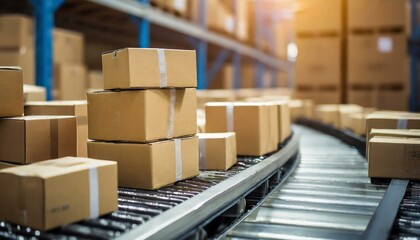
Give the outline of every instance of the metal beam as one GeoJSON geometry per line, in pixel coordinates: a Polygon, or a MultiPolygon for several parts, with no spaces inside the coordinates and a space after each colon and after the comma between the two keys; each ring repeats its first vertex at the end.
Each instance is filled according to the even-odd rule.
{"type": "MultiPolygon", "coordinates": [[[[202,39],[198,39],[197,54],[197,75],[198,81],[197,88],[200,89],[205,89],[208,87],[207,78],[207,42],[206,42],[202,39]]],[[[198,17],[198,22],[202,30],[207,30],[207,17],[206,4],[206,0],[199,0],[198,8],[197,10],[199,14],[198,17]]]]}
{"type": "MultiPolygon", "coordinates": [[[[150,46],[150,23],[147,19],[141,18],[140,17],[138,24],[138,28],[139,28],[138,32],[139,36],[138,35],[139,47],[142,48],[149,48],[150,46]]],[[[150,4],[150,1],[148,0],[138,0],[138,2],[147,6],[151,5],[150,4]]]]}
{"type": "Polygon", "coordinates": [[[214,61],[210,69],[207,74],[207,82],[209,86],[219,72],[220,71],[229,55],[229,51],[225,49],[222,49],[215,60],[214,61]]]}
{"type": "Polygon", "coordinates": [[[233,88],[235,89],[239,89],[241,86],[241,78],[242,80],[241,71],[241,57],[239,53],[235,52],[233,56],[233,88]]]}
{"type": "Polygon", "coordinates": [[[420,111],[420,105],[418,91],[419,87],[418,82],[419,75],[418,68],[418,60],[420,52],[420,46],[419,48],[420,40],[420,35],[419,26],[417,23],[417,0],[410,0],[411,6],[411,28],[410,49],[409,53],[410,57],[410,94],[409,101],[410,111],[420,111]]]}
{"type": "Polygon", "coordinates": [[[288,71],[291,65],[289,62],[279,60],[251,47],[232,39],[226,37],[220,34],[212,32],[188,21],[168,14],[132,0],[121,0],[117,1],[113,0],[89,0],[89,1],[109,7],[119,11],[149,20],[150,22],[173,30],[205,41],[239,53],[242,55],[255,59],[272,68],[281,69],[288,71]]]}

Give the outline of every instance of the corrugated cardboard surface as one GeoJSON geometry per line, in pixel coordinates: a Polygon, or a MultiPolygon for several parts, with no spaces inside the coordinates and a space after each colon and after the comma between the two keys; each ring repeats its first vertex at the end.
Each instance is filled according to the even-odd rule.
{"type": "Polygon", "coordinates": [[[316,113],[316,119],[326,124],[329,124],[333,126],[338,128],[340,125],[340,116],[339,105],[321,105],[317,106],[315,111],[316,113]]]}
{"type": "Polygon", "coordinates": [[[25,47],[29,49],[33,50],[34,43],[33,24],[32,19],[24,15],[14,14],[6,14],[0,16],[0,36],[1,34],[0,43],[0,48],[16,48],[25,47]]]}
{"type": "Polygon", "coordinates": [[[296,1],[297,9],[295,19],[295,26],[296,32],[330,31],[341,32],[342,30],[342,9],[343,1],[339,0],[300,0],[296,1]]]}
{"type": "Polygon", "coordinates": [[[19,48],[0,49],[0,66],[21,66],[23,73],[23,82],[26,84],[35,84],[35,61],[34,50],[30,48],[24,47],[19,48]]]}
{"type": "MultiPolygon", "coordinates": [[[[147,142],[168,138],[168,130],[171,124],[171,90],[167,89],[150,89],[148,90],[135,90],[116,92],[107,91],[91,93],[88,93],[89,139],[99,140],[120,141],[147,142]]],[[[173,137],[188,136],[193,135],[197,132],[196,94],[196,90],[192,88],[185,89],[175,89],[176,96],[173,110],[173,137]]]]}
{"type": "Polygon", "coordinates": [[[0,161],[22,164],[27,164],[59,157],[72,156],[77,156],[77,147],[76,118],[69,116],[23,116],[25,117],[7,118],[0,119],[0,151],[0,161]]]}
{"type": "Polygon", "coordinates": [[[54,68],[54,100],[81,100],[86,99],[86,69],[84,65],[74,64],[56,64],[54,68]]]}
{"type": "Polygon", "coordinates": [[[53,52],[54,56],[53,57],[54,63],[59,64],[83,64],[84,60],[84,38],[82,34],[78,32],[67,30],[65,29],[55,28],[53,32],[53,48],[54,46],[53,52]]]}
{"type": "Polygon", "coordinates": [[[96,71],[92,70],[88,72],[88,75],[87,79],[88,83],[88,88],[91,89],[103,89],[104,87],[102,71],[96,71]]]}
{"type": "Polygon", "coordinates": [[[50,101],[48,102],[29,102],[25,103],[25,115],[62,115],[75,116],[77,123],[77,137],[78,141],[77,148],[77,157],[87,157],[87,142],[88,136],[87,113],[87,101],[50,101]]]}
{"type": "MultiPolygon", "coordinates": [[[[150,49],[126,48],[103,54],[102,56],[104,88],[109,89],[148,88],[155,87],[161,87],[161,68],[158,55],[158,49],[150,49]]],[[[167,87],[197,87],[196,59],[195,51],[189,50],[177,50],[163,49],[167,83],[167,87]]]]}
{"type": "MultiPolygon", "coordinates": [[[[176,180],[176,145],[174,140],[169,140],[145,144],[135,143],[117,143],[92,141],[88,142],[88,151],[89,157],[93,158],[111,160],[118,162],[119,179],[118,184],[121,187],[128,187],[144,189],[156,189],[174,183],[176,180]]],[[[181,138],[182,179],[186,179],[198,175],[198,160],[199,156],[198,149],[198,137],[181,138]]]]}
{"type": "Polygon", "coordinates": [[[26,166],[5,169],[0,171],[0,215],[2,219],[18,224],[42,230],[47,230],[81,220],[90,218],[90,200],[90,177],[90,169],[95,168],[97,172],[98,194],[98,200],[97,204],[100,215],[108,213],[117,210],[117,166],[115,162],[80,158],[70,158],[65,158],[42,162],[26,166]],[[26,214],[21,214],[23,210],[26,214]]]}
{"type": "Polygon", "coordinates": [[[25,102],[30,101],[46,101],[46,89],[43,87],[25,84],[23,85],[24,99],[25,102]]]}
{"type": "Polygon", "coordinates": [[[8,117],[19,116],[23,115],[23,87],[22,72],[20,69],[12,68],[0,68],[0,117],[8,117]]]}
{"type": "Polygon", "coordinates": [[[350,119],[351,117],[351,128],[354,133],[361,135],[365,135],[366,133],[366,117],[367,115],[363,113],[354,113],[356,114],[351,114],[350,119]]]}
{"type": "Polygon", "coordinates": [[[236,133],[203,133],[198,135],[200,142],[200,159],[202,154],[204,159],[203,164],[201,162],[201,158],[200,161],[200,170],[226,170],[233,166],[237,162],[236,139],[236,133]],[[201,146],[201,141],[204,141],[203,146],[201,146]],[[204,150],[201,148],[204,147],[204,150]]]}
{"type": "Polygon", "coordinates": [[[420,139],[416,138],[403,138],[383,137],[375,136],[369,140],[368,163],[368,177],[385,178],[420,179],[420,167],[419,163],[420,159],[420,139]]]}
{"type": "MultiPolygon", "coordinates": [[[[233,125],[233,130],[237,136],[237,151],[238,155],[243,155],[260,156],[277,150],[277,145],[279,141],[278,132],[278,110],[277,105],[265,103],[242,103],[238,102],[233,104],[233,117],[232,121],[233,125]]],[[[217,132],[229,132],[228,125],[227,107],[233,103],[208,103],[205,108],[206,110],[206,132],[212,133],[217,132]]]]}
{"type": "Polygon", "coordinates": [[[407,90],[404,89],[400,90],[395,90],[389,89],[391,90],[379,90],[378,93],[378,101],[377,106],[379,109],[394,110],[398,110],[403,111],[408,110],[409,95],[407,90]]]}

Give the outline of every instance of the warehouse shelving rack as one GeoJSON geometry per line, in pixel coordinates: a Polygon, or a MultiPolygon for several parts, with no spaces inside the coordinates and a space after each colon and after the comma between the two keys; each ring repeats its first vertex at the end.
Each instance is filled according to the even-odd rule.
{"type": "Polygon", "coordinates": [[[410,41],[409,39],[410,47],[409,51],[410,59],[410,100],[409,98],[410,111],[420,111],[419,88],[419,71],[418,67],[420,51],[420,26],[417,21],[417,6],[418,0],[410,0],[410,10],[411,14],[410,18],[411,32],[410,41]]]}
{"type": "MultiPolygon", "coordinates": [[[[198,89],[206,89],[209,83],[221,68],[228,57],[232,52],[234,88],[239,88],[241,79],[241,61],[243,56],[254,60],[256,65],[255,78],[255,87],[263,87],[263,76],[266,69],[271,71],[272,75],[272,87],[276,84],[274,80],[277,75],[278,71],[284,71],[290,73],[292,68],[292,64],[285,60],[281,60],[262,51],[262,39],[264,35],[263,19],[263,13],[259,3],[261,1],[256,1],[256,25],[262,27],[257,27],[257,32],[255,38],[256,48],[215,32],[208,30],[206,24],[205,0],[199,0],[198,8],[198,24],[192,23],[186,20],[156,9],[150,5],[150,0],[88,0],[88,1],[129,15],[139,19],[138,24],[138,47],[150,47],[150,33],[151,23],[188,36],[194,40],[191,42],[197,51],[197,63],[198,89]],[[207,70],[208,43],[221,47],[221,50],[211,67],[207,70]]],[[[54,14],[57,10],[64,2],[64,0],[27,0],[32,4],[35,21],[36,69],[36,83],[41,86],[45,86],[47,90],[47,99],[52,99],[53,62],[52,55],[52,30],[54,26],[54,14]]],[[[239,0],[233,0],[233,6],[236,6],[235,1],[239,0]]]]}

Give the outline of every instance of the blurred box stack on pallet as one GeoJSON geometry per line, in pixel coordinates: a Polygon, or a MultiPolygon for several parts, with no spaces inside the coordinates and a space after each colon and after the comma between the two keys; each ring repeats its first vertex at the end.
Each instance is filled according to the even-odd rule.
{"type": "Polygon", "coordinates": [[[342,34],[343,4],[341,0],[302,0],[298,2],[295,18],[296,43],[299,51],[295,66],[295,98],[312,99],[318,104],[333,103],[340,103],[342,96],[342,54],[343,38],[342,34]]]}
{"type": "Polygon", "coordinates": [[[406,30],[406,5],[405,1],[387,0],[352,0],[348,2],[348,31],[347,36],[348,40],[347,55],[347,101],[367,107],[376,107],[381,109],[398,110],[406,110],[408,103],[408,80],[409,76],[408,67],[407,41],[406,30]]]}

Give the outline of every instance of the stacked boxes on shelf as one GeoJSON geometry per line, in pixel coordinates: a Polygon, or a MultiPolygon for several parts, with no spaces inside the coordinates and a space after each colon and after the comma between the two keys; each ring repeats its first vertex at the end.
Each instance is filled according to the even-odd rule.
{"type": "Polygon", "coordinates": [[[347,101],[367,107],[375,107],[383,109],[396,110],[405,110],[408,105],[408,68],[407,39],[405,27],[406,23],[406,4],[404,1],[382,0],[374,0],[370,1],[358,0],[348,1],[348,32],[347,61],[348,65],[347,72],[347,101]]]}
{"type": "Polygon", "coordinates": [[[93,158],[117,161],[119,174],[119,186],[146,189],[154,189],[162,187],[183,179],[194,177],[198,174],[199,162],[199,146],[198,139],[195,135],[197,131],[196,64],[195,51],[159,49],[145,49],[127,48],[103,54],[102,59],[103,63],[104,91],[88,93],[88,111],[89,139],[94,140],[88,142],[88,155],[93,158]]]}
{"type": "Polygon", "coordinates": [[[305,1],[298,1],[298,9],[295,16],[296,43],[299,51],[295,66],[295,80],[296,98],[313,99],[317,104],[334,103],[340,103],[342,96],[342,51],[343,41],[342,34],[343,2],[340,0],[319,0],[305,1]]]}

